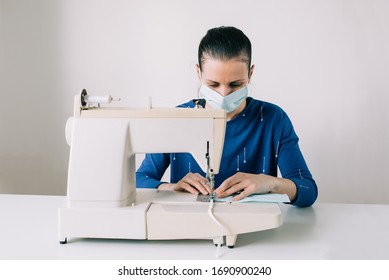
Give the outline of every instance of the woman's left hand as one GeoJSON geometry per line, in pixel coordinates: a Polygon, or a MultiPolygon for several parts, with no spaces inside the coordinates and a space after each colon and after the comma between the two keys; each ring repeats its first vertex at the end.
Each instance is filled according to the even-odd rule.
{"type": "Polygon", "coordinates": [[[233,198],[233,201],[239,200],[252,194],[268,193],[271,192],[275,184],[275,180],[276,178],[269,175],[263,174],[252,174],[239,172],[225,180],[215,191],[217,197],[222,198],[231,195],[235,193],[241,192],[233,198]]]}

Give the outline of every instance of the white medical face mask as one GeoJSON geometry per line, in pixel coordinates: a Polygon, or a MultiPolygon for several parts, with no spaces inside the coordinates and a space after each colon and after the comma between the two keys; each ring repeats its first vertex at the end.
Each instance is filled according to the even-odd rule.
{"type": "Polygon", "coordinates": [[[237,109],[240,104],[245,100],[248,95],[248,90],[247,85],[225,96],[220,95],[219,93],[206,86],[203,83],[200,88],[199,93],[199,97],[205,99],[210,106],[215,109],[225,109],[228,114],[236,109],[237,109]]]}

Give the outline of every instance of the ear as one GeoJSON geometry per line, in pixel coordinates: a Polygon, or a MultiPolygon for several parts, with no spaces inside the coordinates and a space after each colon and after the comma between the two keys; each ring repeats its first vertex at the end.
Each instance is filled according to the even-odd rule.
{"type": "Polygon", "coordinates": [[[253,74],[255,65],[253,65],[250,67],[249,76],[249,82],[251,80],[252,74],[253,74]]]}
{"type": "Polygon", "coordinates": [[[198,78],[200,81],[201,83],[201,72],[199,64],[196,64],[196,70],[198,78]]]}

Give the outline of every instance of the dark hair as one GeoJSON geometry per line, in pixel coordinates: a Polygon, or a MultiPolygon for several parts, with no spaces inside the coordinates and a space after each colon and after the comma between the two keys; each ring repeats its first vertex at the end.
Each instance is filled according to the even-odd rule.
{"type": "Polygon", "coordinates": [[[251,65],[251,43],[248,37],[240,30],[234,27],[223,26],[209,29],[206,34],[202,39],[199,45],[198,54],[198,62],[201,71],[204,60],[204,56],[208,55],[213,58],[227,60],[237,57],[241,57],[242,61],[247,62],[249,70],[251,65]]]}

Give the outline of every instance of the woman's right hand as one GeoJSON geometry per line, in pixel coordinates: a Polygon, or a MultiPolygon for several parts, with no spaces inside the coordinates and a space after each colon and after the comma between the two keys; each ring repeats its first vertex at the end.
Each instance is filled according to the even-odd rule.
{"type": "Polygon", "coordinates": [[[210,188],[208,180],[199,174],[197,173],[188,173],[188,174],[175,184],[161,184],[159,188],[161,190],[187,191],[188,192],[194,194],[198,194],[200,193],[206,195],[210,193],[210,188]]]}

